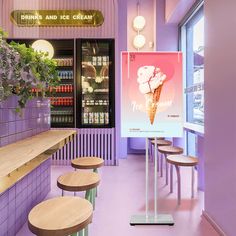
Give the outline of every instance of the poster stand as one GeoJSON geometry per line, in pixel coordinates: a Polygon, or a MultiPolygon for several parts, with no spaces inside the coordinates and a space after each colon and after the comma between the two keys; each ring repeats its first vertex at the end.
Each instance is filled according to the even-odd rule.
{"type": "Polygon", "coordinates": [[[135,215],[131,216],[130,224],[131,226],[138,225],[174,225],[174,221],[172,215],[168,214],[158,214],[157,209],[157,140],[155,137],[154,166],[154,214],[149,214],[149,203],[148,205],[149,197],[149,189],[148,185],[149,181],[149,167],[148,146],[148,138],[146,138],[146,161],[145,165],[146,171],[146,214],[144,215],[135,215]]]}

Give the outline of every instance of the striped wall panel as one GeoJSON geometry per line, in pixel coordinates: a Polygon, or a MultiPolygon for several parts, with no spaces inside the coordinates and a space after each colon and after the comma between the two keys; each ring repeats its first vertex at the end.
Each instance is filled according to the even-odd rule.
{"type": "Polygon", "coordinates": [[[96,156],[104,159],[105,165],[118,165],[117,160],[115,154],[115,128],[105,129],[77,129],[77,134],[75,139],[71,142],[66,145],[52,156],[52,165],[70,165],[71,160],[78,157],[89,156],[96,156]]]}
{"type": "Polygon", "coordinates": [[[9,38],[115,38],[115,0],[73,0],[66,1],[64,0],[26,0],[22,1],[16,0],[0,0],[0,21],[1,25],[9,34],[9,38]],[[98,27],[41,27],[43,28],[35,27],[18,27],[12,24],[10,20],[10,15],[11,11],[16,10],[35,10],[33,9],[44,10],[49,9],[51,10],[64,9],[68,10],[73,9],[88,9],[100,10],[103,14],[104,18],[104,22],[102,26],[98,27]]]}

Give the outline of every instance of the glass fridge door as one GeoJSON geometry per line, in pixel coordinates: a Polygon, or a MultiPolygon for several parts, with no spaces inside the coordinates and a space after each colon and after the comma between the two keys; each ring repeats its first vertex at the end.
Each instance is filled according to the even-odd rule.
{"type": "Polygon", "coordinates": [[[111,76],[112,74],[110,70],[112,62],[111,60],[110,45],[109,41],[103,40],[82,40],[81,46],[82,50],[81,61],[81,79],[82,97],[82,101],[81,108],[82,106],[81,122],[82,126],[94,127],[100,127],[109,126],[111,122],[110,101],[110,85],[111,76]]]}

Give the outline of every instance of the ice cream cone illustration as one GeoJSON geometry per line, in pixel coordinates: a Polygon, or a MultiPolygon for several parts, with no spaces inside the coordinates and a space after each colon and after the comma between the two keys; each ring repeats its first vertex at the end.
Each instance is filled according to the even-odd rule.
{"type": "Polygon", "coordinates": [[[157,107],[159,102],[162,89],[165,78],[166,80],[166,76],[165,74],[161,72],[160,68],[152,66],[143,66],[138,69],[138,76],[137,80],[139,84],[139,89],[142,94],[144,94],[146,101],[146,110],[148,114],[150,121],[151,125],[152,124],[154,123],[155,115],[157,111],[157,107]]]}

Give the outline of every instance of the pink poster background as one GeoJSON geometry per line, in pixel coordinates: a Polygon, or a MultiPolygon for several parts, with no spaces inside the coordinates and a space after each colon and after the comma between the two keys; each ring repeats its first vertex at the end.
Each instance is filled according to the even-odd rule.
{"type": "Polygon", "coordinates": [[[183,117],[183,99],[182,76],[182,52],[122,52],[122,85],[121,108],[121,132],[123,137],[148,137],[157,136],[170,137],[182,137],[183,117]],[[146,109],[146,105],[145,95],[139,91],[139,84],[137,81],[138,76],[137,73],[138,69],[144,66],[154,66],[159,68],[166,75],[166,79],[164,81],[153,125],[151,124],[146,109]]]}

